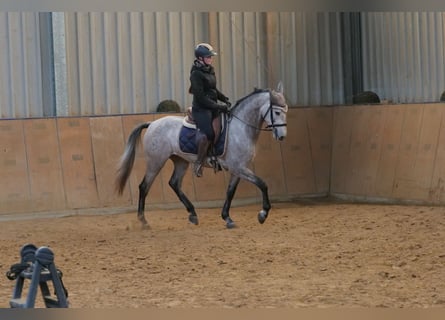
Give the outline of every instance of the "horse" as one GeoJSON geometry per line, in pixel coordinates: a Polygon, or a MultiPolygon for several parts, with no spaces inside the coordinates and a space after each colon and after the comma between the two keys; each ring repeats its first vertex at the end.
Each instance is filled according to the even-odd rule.
{"type": "MultiPolygon", "coordinates": [[[[230,178],[227,189],[225,201],[221,212],[221,216],[229,230],[237,226],[228,213],[240,179],[243,179],[255,185],[262,193],[262,208],[258,214],[258,220],[261,225],[266,221],[271,207],[267,184],[248,167],[251,163],[255,155],[255,146],[261,131],[271,131],[275,140],[281,141],[287,136],[287,129],[286,116],[288,108],[283,92],[283,86],[281,80],[275,89],[259,89],[255,88],[253,92],[239,100],[229,108],[226,119],[226,138],[224,152],[216,157],[219,166],[230,173],[230,178]],[[267,125],[264,129],[264,121],[267,125]]],[[[169,185],[185,207],[189,214],[189,222],[198,226],[198,218],[194,206],[181,189],[183,178],[190,164],[197,160],[196,154],[181,151],[178,135],[184,126],[184,116],[176,115],[169,115],[150,122],[142,123],[134,128],[129,136],[123,153],[119,159],[116,174],[115,186],[118,194],[122,195],[124,188],[132,170],[135,158],[136,146],[140,143],[142,132],[146,128],[142,143],[146,164],[146,172],[139,186],[139,193],[137,217],[143,228],[149,228],[145,215],[145,200],[154,180],[169,158],[174,164],[173,172],[169,181],[169,185]]],[[[204,167],[211,167],[210,162],[206,161],[204,167]]]]}

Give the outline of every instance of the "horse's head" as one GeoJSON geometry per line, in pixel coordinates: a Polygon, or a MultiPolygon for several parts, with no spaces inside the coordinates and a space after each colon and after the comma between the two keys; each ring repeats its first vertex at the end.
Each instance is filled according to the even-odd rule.
{"type": "Polygon", "coordinates": [[[261,111],[262,117],[267,124],[266,128],[271,129],[273,133],[274,138],[281,141],[285,138],[287,134],[287,130],[286,115],[288,110],[288,106],[284,97],[283,92],[283,88],[281,80],[278,84],[277,89],[273,90],[270,90],[270,102],[268,106],[264,106],[261,111]]]}

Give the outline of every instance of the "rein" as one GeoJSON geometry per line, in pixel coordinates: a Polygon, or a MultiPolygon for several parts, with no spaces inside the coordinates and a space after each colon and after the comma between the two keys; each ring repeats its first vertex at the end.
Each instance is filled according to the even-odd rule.
{"type": "Polygon", "coordinates": [[[247,96],[237,101],[235,105],[230,109],[230,117],[232,117],[238,120],[247,126],[256,130],[263,131],[272,131],[274,128],[286,126],[288,125],[286,123],[280,124],[274,124],[273,109],[274,107],[279,109],[281,110],[285,110],[285,106],[278,105],[274,105],[273,101],[272,100],[272,94],[271,90],[267,89],[259,89],[255,88],[254,92],[247,96]],[[269,112],[271,113],[271,124],[266,126],[265,128],[260,128],[256,126],[250,124],[231,113],[231,111],[237,107],[240,103],[249,97],[257,93],[262,93],[264,92],[268,92],[270,96],[270,103],[268,109],[264,115],[262,117],[262,122],[264,122],[266,117],[269,112]]]}

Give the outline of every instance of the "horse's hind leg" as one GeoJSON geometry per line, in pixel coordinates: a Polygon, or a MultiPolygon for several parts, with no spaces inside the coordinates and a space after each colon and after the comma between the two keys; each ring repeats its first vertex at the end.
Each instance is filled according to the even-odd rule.
{"type": "Polygon", "coordinates": [[[148,162],[146,174],[139,185],[139,190],[138,211],[137,216],[139,221],[141,222],[143,228],[148,228],[148,224],[144,214],[145,208],[145,201],[149,191],[156,177],[164,164],[165,164],[166,160],[160,162],[153,166],[154,161],[150,161],[148,162]]]}
{"type": "Polygon", "coordinates": [[[198,226],[198,218],[193,205],[181,189],[182,182],[185,174],[189,166],[189,162],[181,158],[176,156],[172,156],[171,159],[174,164],[174,170],[170,179],[169,182],[170,187],[174,190],[179,199],[184,205],[186,209],[189,213],[189,221],[194,224],[198,226]]]}
{"type": "Polygon", "coordinates": [[[226,198],[222,211],[221,215],[223,220],[226,222],[226,227],[230,229],[236,227],[235,223],[234,223],[229,214],[229,212],[233,198],[240,180],[240,178],[236,176],[232,175],[231,175],[227,191],[226,198]]]}
{"type": "Polygon", "coordinates": [[[143,179],[139,185],[139,194],[138,207],[138,211],[137,215],[138,219],[142,224],[143,228],[147,228],[148,226],[147,220],[146,220],[144,212],[145,210],[145,200],[148,193],[150,187],[146,180],[146,179],[145,175],[143,179]]]}

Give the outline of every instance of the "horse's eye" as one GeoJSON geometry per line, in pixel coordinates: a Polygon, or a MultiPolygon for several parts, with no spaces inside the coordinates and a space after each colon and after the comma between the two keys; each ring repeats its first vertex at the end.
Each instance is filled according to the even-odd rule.
{"type": "Polygon", "coordinates": [[[278,116],[280,115],[280,112],[279,111],[275,111],[275,115],[278,116]]]}

